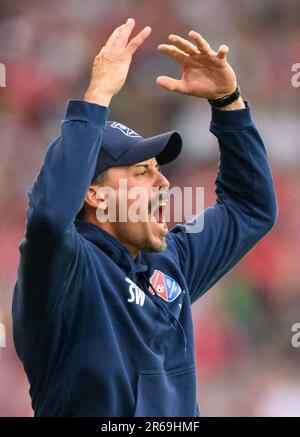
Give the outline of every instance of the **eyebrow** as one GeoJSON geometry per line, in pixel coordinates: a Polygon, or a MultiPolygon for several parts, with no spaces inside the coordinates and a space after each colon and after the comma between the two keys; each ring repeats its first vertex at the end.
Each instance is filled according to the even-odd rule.
{"type": "MultiPolygon", "coordinates": [[[[148,168],[151,166],[147,163],[143,163],[145,164],[139,163],[141,164],[135,164],[134,166],[135,168],[140,167],[144,167],[148,168]]],[[[155,167],[156,168],[160,170],[161,170],[161,168],[159,164],[156,164],[155,167]]]]}

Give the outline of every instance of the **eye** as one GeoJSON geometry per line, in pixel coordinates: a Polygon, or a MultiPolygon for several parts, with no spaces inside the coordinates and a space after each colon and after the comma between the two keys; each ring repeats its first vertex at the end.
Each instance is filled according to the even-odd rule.
{"type": "Polygon", "coordinates": [[[139,171],[141,172],[137,173],[137,176],[141,176],[146,174],[147,172],[147,170],[142,170],[144,171],[139,171]]]}

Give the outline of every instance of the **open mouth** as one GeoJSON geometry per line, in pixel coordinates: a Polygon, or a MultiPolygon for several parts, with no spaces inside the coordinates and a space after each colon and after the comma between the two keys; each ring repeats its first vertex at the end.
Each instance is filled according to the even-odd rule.
{"type": "Polygon", "coordinates": [[[149,207],[149,215],[150,213],[151,222],[156,224],[160,229],[161,230],[165,232],[168,231],[168,226],[167,228],[165,213],[165,209],[168,204],[169,198],[169,196],[164,193],[160,194],[153,199],[152,200],[149,207]]]}

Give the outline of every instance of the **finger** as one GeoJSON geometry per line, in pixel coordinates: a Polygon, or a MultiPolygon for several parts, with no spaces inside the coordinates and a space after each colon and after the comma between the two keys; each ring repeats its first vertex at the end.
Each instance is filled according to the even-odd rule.
{"type": "Polygon", "coordinates": [[[126,46],[129,37],[135,25],[135,20],[131,18],[129,18],[126,23],[116,28],[109,38],[106,43],[106,47],[111,47],[117,43],[123,42],[122,43],[122,45],[126,46]]]}
{"type": "Polygon", "coordinates": [[[161,53],[166,55],[177,61],[181,62],[188,57],[188,55],[182,51],[177,48],[176,46],[164,44],[160,44],[157,48],[157,50],[161,53]]]}
{"type": "Polygon", "coordinates": [[[140,33],[133,38],[131,39],[126,48],[126,50],[127,50],[132,54],[138,49],[149,36],[151,34],[152,30],[149,26],[146,26],[140,33]]]}
{"type": "Polygon", "coordinates": [[[171,34],[168,39],[179,49],[184,52],[190,55],[199,54],[199,50],[198,49],[194,44],[189,41],[182,38],[180,36],[171,34]]]}
{"type": "Polygon", "coordinates": [[[163,88],[170,91],[175,91],[180,93],[183,92],[183,88],[181,80],[174,79],[166,76],[159,76],[156,80],[157,85],[161,86],[163,88]]]}
{"type": "Polygon", "coordinates": [[[120,35],[122,31],[124,28],[125,24],[121,24],[123,25],[117,27],[110,36],[106,42],[106,47],[110,47],[114,44],[116,40],[120,35]]]}
{"type": "Polygon", "coordinates": [[[217,56],[220,59],[225,59],[225,60],[227,59],[227,55],[229,51],[229,47],[226,45],[221,45],[218,51],[217,56]]]}
{"type": "Polygon", "coordinates": [[[206,40],[198,33],[194,31],[190,31],[189,33],[189,37],[194,40],[198,48],[202,54],[210,54],[212,50],[210,46],[206,40]]]}

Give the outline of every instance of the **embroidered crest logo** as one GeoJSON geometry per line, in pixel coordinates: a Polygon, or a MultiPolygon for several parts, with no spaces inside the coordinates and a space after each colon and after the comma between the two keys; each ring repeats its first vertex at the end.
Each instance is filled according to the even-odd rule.
{"type": "MultiPolygon", "coordinates": [[[[158,270],[155,270],[153,274],[150,279],[150,283],[155,290],[158,295],[164,300],[168,302],[172,302],[180,295],[182,291],[179,285],[174,279],[170,277],[158,270]]],[[[155,294],[152,288],[150,286],[149,290],[151,294],[155,294]]]]}
{"type": "Polygon", "coordinates": [[[112,128],[118,129],[124,134],[127,136],[132,138],[141,137],[140,135],[133,130],[122,124],[117,122],[113,122],[111,125],[112,128]]]}

